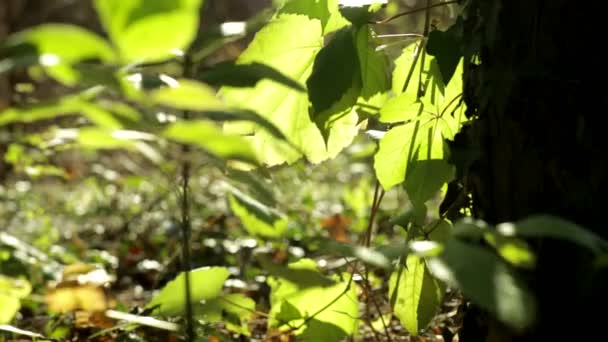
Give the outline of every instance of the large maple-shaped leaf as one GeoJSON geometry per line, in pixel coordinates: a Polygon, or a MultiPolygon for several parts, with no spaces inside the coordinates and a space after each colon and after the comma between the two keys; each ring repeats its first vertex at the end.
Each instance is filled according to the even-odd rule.
{"type": "MultiPolygon", "coordinates": [[[[271,80],[262,80],[254,88],[244,89],[225,87],[219,93],[229,104],[254,110],[278,127],[287,138],[290,144],[274,137],[251,124],[228,124],[225,129],[234,133],[247,134],[263,162],[269,165],[294,162],[303,154],[310,162],[317,163],[333,157],[352,141],[357,132],[357,113],[351,112],[336,119],[327,133],[327,147],[321,133],[309,115],[309,95],[285,87],[271,80]]],[[[238,59],[238,63],[247,63],[260,62],[275,68],[286,76],[304,85],[312,71],[316,55],[323,48],[323,27],[321,21],[304,15],[288,14],[281,14],[255,35],[250,45],[238,59]]]]}

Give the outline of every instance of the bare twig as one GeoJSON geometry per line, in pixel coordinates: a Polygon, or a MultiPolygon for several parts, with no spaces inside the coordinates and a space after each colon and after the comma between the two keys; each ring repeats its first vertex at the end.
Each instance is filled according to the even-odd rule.
{"type": "Polygon", "coordinates": [[[432,5],[430,5],[427,1],[427,7],[420,8],[408,11],[402,12],[392,16],[379,21],[372,21],[368,22],[371,24],[386,24],[398,18],[408,15],[413,14],[424,11],[427,11],[433,8],[438,7],[444,6],[457,3],[459,2],[456,0],[452,0],[454,1],[447,1],[432,5]]]}
{"type": "MultiPolygon", "coordinates": [[[[189,212],[190,208],[189,179],[190,181],[191,163],[186,157],[182,163],[182,173],[181,210],[182,220],[181,224],[182,232],[182,254],[183,264],[182,266],[185,278],[186,322],[186,337],[187,341],[194,341],[194,321],[192,303],[190,271],[191,267],[190,245],[191,225],[189,212]]],[[[187,78],[193,74],[193,65],[190,53],[187,53],[184,58],[184,73],[187,78]]],[[[190,146],[186,144],[182,144],[182,154],[186,156],[190,153],[190,146]]],[[[184,120],[188,120],[190,116],[190,111],[184,111],[183,116],[184,120]]]]}

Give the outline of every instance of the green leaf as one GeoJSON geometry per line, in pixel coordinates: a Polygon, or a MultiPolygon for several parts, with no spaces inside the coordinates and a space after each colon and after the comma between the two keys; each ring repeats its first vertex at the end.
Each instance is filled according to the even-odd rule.
{"type": "Polygon", "coordinates": [[[264,79],[268,79],[289,87],[295,90],[307,91],[302,85],[286,76],[277,70],[264,64],[255,62],[247,64],[235,64],[231,62],[225,62],[214,66],[213,68],[203,73],[199,76],[199,80],[212,85],[218,86],[223,85],[235,87],[253,87],[260,81],[264,79]]]}
{"type": "Polygon", "coordinates": [[[390,99],[381,107],[380,111],[379,120],[385,123],[389,123],[406,122],[414,120],[422,113],[428,110],[423,102],[419,101],[416,94],[411,92],[406,92],[390,99]]]}
{"type": "Polygon", "coordinates": [[[312,19],[316,19],[320,21],[323,29],[323,35],[327,35],[327,34],[340,29],[348,25],[348,21],[341,15],[338,6],[338,0],[287,0],[279,12],[279,14],[296,14],[305,15],[312,19]]]}
{"type": "Polygon", "coordinates": [[[76,141],[82,147],[90,149],[121,149],[138,150],[138,149],[144,141],[151,141],[155,140],[155,136],[144,132],[121,130],[110,130],[102,128],[90,127],[78,129],[76,141]]]}
{"type": "Polygon", "coordinates": [[[404,186],[410,200],[416,205],[424,205],[424,203],[438,193],[442,186],[453,179],[455,171],[453,166],[446,161],[441,159],[432,159],[430,160],[421,160],[411,163],[409,174],[405,181],[404,186]]]}
{"type": "Polygon", "coordinates": [[[250,234],[273,238],[279,237],[283,235],[287,229],[288,219],[277,211],[250,197],[234,188],[231,188],[232,195],[229,196],[229,204],[232,211],[240,220],[244,227],[250,234]]]}
{"type": "MultiPolygon", "coordinates": [[[[192,303],[196,303],[204,300],[208,300],[216,298],[220,295],[224,282],[229,277],[229,271],[223,267],[204,267],[190,271],[190,290],[192,303]]],[[[159,306],[152,311],[157,315],[168,316],[172,316],[184,313],[186,305],[185,300],[185,274],[182,272],[174,279],[165,285],[165,287],[148,303],[147,308],[153,308],[159,306]]]]}
{"type": "MultiPolygon", "coordinates": [[[[295,162],[303,153],[312,163],[317,163],[337,155],[345,146],[349,145],[356,134],[357,114],[349,113],[335,120],[329,132],[329,139],[326,148],[323,136],[309,115],[309,100],[307,94],[295,91],[268,80],[261,80],[255,88],[249,89],[224,87],[219,93],[228,104],[255,111],[272,123],[283,133],[296,148],[278,140],[254,125],[248,124],[229,124],[224,127],[229,132],[248,135],[251,142],[265,164],[274,165],[295,162]]],[[[286,76],[301,84],[305,83],[311,73],[315,56],[322,47],[321,21],[301,15],[282,14],[256,34],[252,42],[239,58],[238,63],[246,64],[253,62],[263,63],[278,70],[286,76]]]]}
{"type": "Polygon", "coordinates": [[[549,238],[563,240],[576,244],[589,250],[597,254],[608,249],[608,242],[589,230],[569,221],[557,217],[545,215],[536,215],[513,223],[502,223],[496,226],[496,231],[504,236],[510,237],[513,236],[527,238],[549,238]]]}
{"type": "Polygon", "coordinates": [[[402,267],[392,273],[389,282],[389,296],[391,299],[394,313],[406,329],[413,335],[417,335],[426,328],[437,312],[446,287],[432,276],[428,270],[423,259],[415,255],[411,254],[407,256],[405,267],[402,267]]]}
{"type": "Polygon", "coordinates": [[[416,87],[408,85],[414,74],[415,61],[420,65],[419,59],[422,51],[420,47],[420,43],[416,43],[413,43],[404,48],[400,56],[395,61],[395,65],[392,76],[392,90],[395,95],[398,95],[409,90],[412,95],[416,96],[416,87]]]}
{"type": "Polygon", "coordinates": [[[387,94],[390,87],[387,71],[389,63],[386,55],[381,51],[376,51],[376,47],[372,42],[372,31],[368,24],[358,28],[356,35],[356,45],[361,71],[362,87],[360,97],[360,102],[376,107],[381,107],[387,99],[387,94]]]}
{"type": "Polygon", "coordinates": [[[320,50],[315,59],[312,73],[308,79],[307,84],[309,95],[313,110],[313,120],[316,115],[330,108],[336,102],[352,87],[353,83],[360,82],[360,67],[352,31],[348,26],[335,33],[330,42],[320,50]],[[340,64],[339,68],[335,67],[340,64]]]}
{"type": "Polygon", "coordinates": [[[257,158],[255,153],[248,142],[242,136],[226,134],[222,131],[220,127],[211,122],[207,121],[198,120],[196,121],[181,121],[170,124],[163,133],[163,136],[181,143],[191,144],[201,148],[209,153],[221,158],[238,160],[253,164],[257,164],[257,158]]]}
{"type": "Polygon", "coordinates": [[[457,66],[463,55],[462,28],[463,22],[460,17],[457,22],[454,24],[446,31],[434,30],[430,32],[427,45],[427,53],[430,55],[435,56],[443,79],[446,84],[449,83],[456,71],[457,66]]]}
{"type": "MultiPolygon", "coordinates": [[[[295,327],[303,323],[305,318],[315,315],[303,328],[294,332],[302,338],[311,341],[341,341],[345,336],[353,334],[356,330],[358,322],[358,303],[355,286],[348,281],[340,281],[330,287],[312,287],[304,289],[300,289],[297,284],[285,279],[273,277],[269,277],[268,282],[271,289],[270,298],[271,308],[269,314],[269,327],[285,327],[285,323],[295,327]]],[[[289,269],[309,270],[318,273],[315,262],[307,258],[289,265],[289,269]]]]}
{"type": "Polygon", "coordinates": [[[536,306],[535,299],[523,283],[509,267],[495,254],[481,247],[466,243],[452,238],[445,246],[443,253],[437,257],[429,259],[427,263],[433,275],[441,280],[462,290],[465,296],[484,309],[490,312],[499,320],[518,330],[524,329],[532,324],[535,318],[536,306]]]}
{"type": "Polygon", "coordinates": [[[112,113],[97,105],[85,100],[79,95],[61,98],[52,102],[36,104],[21,108],[10,108],[0,113],[0,126],[15,122],[32,122],[40,120],[52,119],[58,117],[68,115],[81,114],[100,127],[111,128],[119,128],[123,125],[112,113]]]}
{"type": "Polygon", "coordinates": [[[95,59],[105,62],[113,63],[116,59],[114,51],[104,39],[91,32],[77,26],[62,24],[44,24],[15,34],[10,36],[4,44],[7,48],[13,48],[12,52],[25,53],[25,56],[12,56],[12,58],[26,58],[32,61],[36,61],[43,66],[46,72],[55,79],[67,85],[73,86],[80,80],[80,73],[71,67],[75,63],[86,60],[95,59]],[[17,46],[29,45],[33,49],[16,49],[17,46]]]}
{"type": "Polygon", "coordinates": [[[5,324],[10,323],[21,307],[20,300],[27,297],[31,292],[32,288],[30,283],[26,280],[7,277],[0,274],[0,324],[5,324]]]}
{"type": "Polygon", "coordinates": [[[255,317],[255,301],[238,292],[233,294],[226,294],[203,302],[199,305],[195,307],[195,314],[196,318],[209,323],[224,323],[227,329],[233,332],[247,336],[250,336],[248,324],[255,317]]]}
{"type": "Polygon", "coordinates": [[[402,183],[406,178],[411,163],[416,160],[439,159],[443,159],[443,138],[436,118],[424,113],[417,117],[418,121],[395,127],[386,133],[384,137],[380,140],[379,147],[374,159],[374,168],[378,179],[383,187],[387,190],[393,186],[402,183]]]}
{"type": "Polygon", "coordinates": [[[225,108],[222,102],[217,98],[213,89],[207,85],[196,81],[185,79],[178,79],[173,86],[161,88],[152,92],[150,96],[153,102],[172,107],[177,109],[199,111],[212,111],[221,110],[225,108]]]}
{"type": "Polygon", "coordinates": [[[95,7],[108,34],[120,52],[123,61],[127,63],[136,62],[147,62],[160,61],[179,54],[187,49],[196,36],[199,20],[198,15],[202,0],[136,0],[129,1],[119,0],[95,0],[95,7]]]}

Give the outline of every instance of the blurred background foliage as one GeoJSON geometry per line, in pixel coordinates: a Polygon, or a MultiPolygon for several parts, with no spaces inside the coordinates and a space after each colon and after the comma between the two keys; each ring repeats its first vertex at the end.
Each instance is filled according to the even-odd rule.
{"type": "MultiPolygon", "coordinates": [[[[79,149],[53,140],[61,138],[62,128],[82,126],[82,117],[68,116],[33,122],[14,122],[0,127],[0,274],[7,279],[27,279],[27,284],[4,284],[0,277],[0,289],[9,288],[14,297],[23,299],[15,321],[19,327],[59,338],[79,335],[72,330],[75,322],[60,316],[40,314],[49,300],[42,297],[48,284],[66,275],[64,265],[83,264],[101,265],[115,280],[110,291],[116,307],[127,310],[148,303],[153,291],[168,283],[182,268],[179,251],[180,235],[179,171],[181,159],[172,157],[180,153],[178,146],[160,145],[138,151],[97,149],[94,145],[103,143],[103,138],[92,137],[79,149]]],[[[235,292],[246,292],[258,302],[258,310],[265,309],[268,289],[258,262],[252,259],[253,249],[268,251],[275,261],[284,263],[307,256],[326,260],[325,265],[330,268],[335,257],[325,257],[318,249],[319,237],[355,244],[368,223],[375,183],[372,160],[377,141],[366,135],[359,135],[355,142],[337,157],[318,165],[300,161],[292,165],[245,173],[217,168],[217,159],[196,152],[185,156],[191,163],[192,266],[227,266],[232,280],[225,284],[235,292]],[[274,210],[277,216],[290,218],[283,223],[285,234],[277,238],[262,239],[234,214],[249,196],[274,210]]],[[[0,4],[0,42],[12,33],[49,22],[74,24],[104,35],[103,30],[90,0],[3,0],[0,4]]],[[[66,87],[42,73],[38,67],[0,72],[0,111],[10,106],[36,104],[68,93],[66,87]]],[[[224,22],[247,20],[274,5],[271,0],[207,0],[201,11],[201,32],[224,22]]],[[[394,189],[387,193],[376,216],[377,229],[376,244],[405,236],[405,230],[389,218],[412,210],[403,189],[394,189]]],[[[402,32],[421,33],[424,25],[424,11],[379,28],[379,34],[402,32]]],[[[246,46],[252,34],[243,39],[226,44],[204,61],[209,65],[235,59],[246,46]]],[[[393,1],[381,12],[383,17],[424,6],[420,0],[393,1]]],[[[447,6],[433,9],[436,26],[447,25],[455,16],[447,6]]],[[[388,37],[384,48],[396,57],[408,40],[388,37]]],[[[161,119],[169,113],[143,113],[161,119]]],[[[438,210],[428,210],[429,216],[438,210]]]]}

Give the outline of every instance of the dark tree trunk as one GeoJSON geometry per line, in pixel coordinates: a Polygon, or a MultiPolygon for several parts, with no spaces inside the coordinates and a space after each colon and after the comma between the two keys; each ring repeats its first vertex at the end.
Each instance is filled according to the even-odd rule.
{"type": "MultiPolygon", "coordinates": [[[[605,21],[602,2],[581,2],[565,0],[466,0],[464,30],[466,57],[479,57],[465,69],[464,97],[474,122],[459,136],[471,150],[479,151],[478,159],[467,169],[467,182],[472,192],[475,215],[491,223],[514,221],[536,213],[547,213],[571,220],[604,237],[608,237],[603,200],[608,189],[608,156],[603,147],[607,94],[604,69],[606,58],[600,46],[605,39],[597,24],[605,21]]],[[[571,245],[554,241],[535,241],[539,259],[536,271],[529,275],[529,285],[537,296],[540,308],[537,325],[530,331],[518,336],[505,330],[491,332],[497,325],[491,324],[486,336],[502,336],[502,340],[534,341],[573,338],[580,340],[592,333],[602,341],[603,333],[593,324],[601,322],[595,311],[605,309],[605,278],[593,272],[592,257],[571,245]]],[[[473,335],[473,328],[464,327],[464,337],[473,335]]],[[[468,341],[479,341],[478,337],[469,337],[468,341]]]]}

